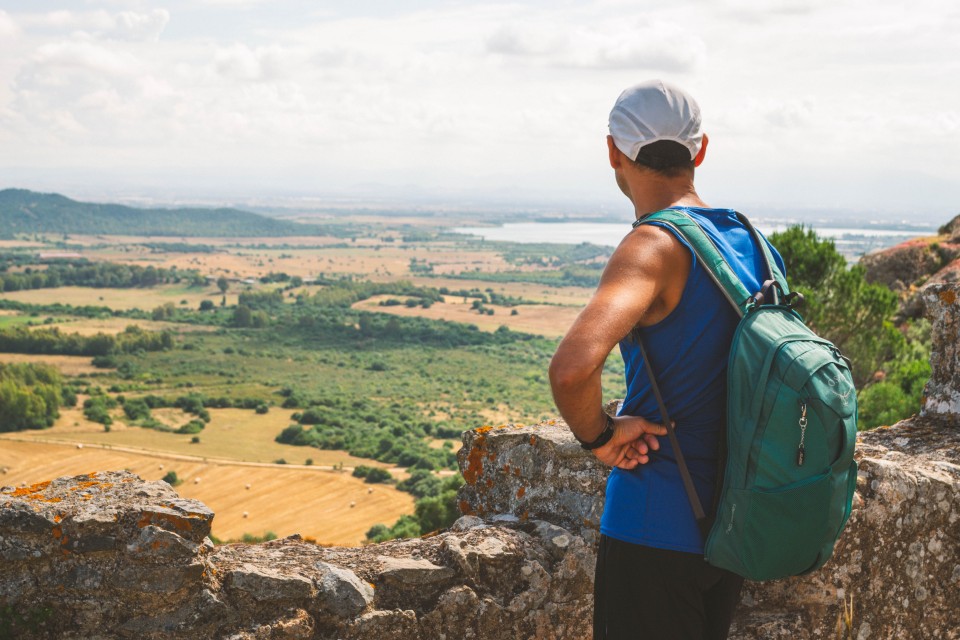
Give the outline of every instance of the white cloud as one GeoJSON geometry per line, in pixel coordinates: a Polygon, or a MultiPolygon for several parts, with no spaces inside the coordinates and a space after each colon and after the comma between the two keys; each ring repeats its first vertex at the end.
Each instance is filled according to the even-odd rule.
{"type": "Polygon", "coordinates": [[[199,0],[200,4],[216,7],[227,7],[240,8],[253,7],[257,5],[268,4],[274,0],[199,0]]]}
{"type": "Polygon", "coordinates": [[[124,11],[112,13],[105,10],[81,11],[58,10],[37,14],[25,14],[20,18],[26,28],[37,31],[51,31],[63,33],[84,32],[97,37],[126,40],[157,40],[170,19],[170,13],[165,9],[154,9],[148,12],[124,11]]]}
{"type": "Polygon", "coordinates": [[[27,71],[32,71],[35,76],[58,75],[68,70],[89,71],[100,75],[111,76],[130,75],[135,69],[138,61],[131,54],[90,41],[80,40],[72,40],[49,43],[41,46],[35,52],[33,63],[26,67],[27,71]]]}
{"type": "Polygon", "coordinates": [[[17,24],[9,14],[2,10],[0,10],[0,41],[16,37],[19,33],[19,28],[17,24]]]}
{"type": "Polygon", "coordinates": [[[560,67],[577,67],[589,69],[619,69],[673,72],[679,73],[693,71],[705,57],[707,48],[702,39],[689,33],[680,25],[658,22],[647,24],[601,23],[597,26],[569,28],[571,24],[530,21],[522,30],[513,24],[500,25],[485,41],[486,52],[513,57],[528,58],[544,64],[560,67]]]}
{"type": "Polygon", "coordinates": [[[263,81],[270,80],[278,80],[283,76],[291,63],[292,53],[277,45],[252,48],[240,43],[236,43],[228,47],[218,48],[214,54],[214,67],[217,73],[223,76],[239,80],[263,81]]]}
{"type": "Polygon", "coordinates": [[[140,13],[128,11],[118,13],[115,18],[115,25],[111,35],[124,39],[157,41],[170,19],[170,13],[164,9],[156,9],[148,13],[140,13]]]}

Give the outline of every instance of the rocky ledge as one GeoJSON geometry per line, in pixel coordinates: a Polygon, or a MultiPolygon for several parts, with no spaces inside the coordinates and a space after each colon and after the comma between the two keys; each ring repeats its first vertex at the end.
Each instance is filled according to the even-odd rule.
{"type": "Polygon", "coordinates": [[[207,537],[214,514],[201,503],[180,498],[165,482],[145,482],[126,472],[106,472],[55,480],[28,487],[0,489],[0,638],[327,638],[392,640],[490,638],[580,638],[588,636],[594,551],[583,539],[545,521],[464,517],[449,531],[423,539],[395,541],[358,548],[325,548],[293,537],[257,545],[229,544],[215,547],[207,537]]]}
{"type": "MultiPolygon", "coordinates": [[[[126,472],[102,472],[16,488],[0,488],[0,638],[297,638],[374,640],[589,639],[596,540],[607,470],[579,447],[561,421],[528,426],[481,427],[465,434],[459,462],[467,484],[459,495],[463,516],[452,529],[433,536],[354,548],[325,548],[293,537],[262,544],[211,545],[208,536],[214,514],[200,502],[182,499],[164,482],[147,483],[126,472]]],[[[960,342],[957,286],[940,284],[924,293],[933,323],[933,371],[921,417],[859,435],[857,451],[860,471],[852,516],[830,563],[808,576],[747,585],[730,637],[737,639],[960,639],[960,342]]]]}

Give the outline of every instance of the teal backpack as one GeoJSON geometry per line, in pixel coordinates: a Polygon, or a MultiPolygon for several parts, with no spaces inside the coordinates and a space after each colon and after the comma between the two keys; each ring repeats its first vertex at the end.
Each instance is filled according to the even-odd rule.
{"type": "MultiPolygon", "coordinates": [[[[767,580],[806,573],[821,567],[829,558],[850,514],[858,467],[853,457],[857,431],[856,393],[848,361],[833,344],[811,332],[793,306],[803,299],[798,293],[791,293],[765,242],[744,216],[737,214],[764,253],[768,276],[760,292],[750,294],[709,237],[686,212],[668,209],[642,217],[634,225],[655,221],[671,227],[689,242],[700,261],[741,318],[733,337],[728,363],[725,465],[721,450],[722,481],[715,502],[715,519],[711,522],[699,501],[671,427],[668,431],[691,505],[704,534],[706,559],[711,565],[730,570],[750,580],[767,580]]],[[[648,363],[647,370],[666,425],[671,423],[648,363]]]]}

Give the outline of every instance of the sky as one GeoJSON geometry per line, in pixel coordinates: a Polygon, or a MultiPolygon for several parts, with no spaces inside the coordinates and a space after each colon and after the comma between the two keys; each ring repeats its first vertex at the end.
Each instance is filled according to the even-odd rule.
{"type": "Polygon", "coordinates": [[[946,221],[960,209],[960,3],[949,0],[568,0],[514,2],[365,0],[0,0],[0,187],[25,187],[84,198],[248,201],[370,202],[468,207],[486,203],[567,211],[621,211],[630,207],[616,189],[606,156],[607,115],[622,88],[655,77],[680,85],[697,98],[710,141],[706,160],[697,173],[698,191],[709,204],[753,211],[856,211],[887,218],[946,221]]]}

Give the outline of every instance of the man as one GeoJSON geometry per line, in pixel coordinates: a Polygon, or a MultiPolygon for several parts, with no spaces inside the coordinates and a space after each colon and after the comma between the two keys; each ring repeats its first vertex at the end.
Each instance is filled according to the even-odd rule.
{"type": "MultiPolygon", "coordinates": [[[[666,434],[640,351],[642,339],[702,504],[710,506],[716,489],[719,441],[725,415],[726,361],[738,317],[684,240],[662,225],[640,224],[624,238],[611,257],[596,292],[560,344],[549,368],[556,406],[578,440],[612,469],[607,486],[596,575],[594,639],[698,640],[726,638],[743,579],[704,562],[703,543],[669,441],[657,438],[666,434]],[[606,357],[618,342],[625,365],[627,393],[617,418],[602,413],[601,374],[606,357]]],[[[696,102],[680,89],[658,80],[628,88],[618,99],[609,118],[608,153],[617,184],[634,206],[636,218],[668,207],[688,212],[714,241],[750,291],[759,291],[763,256],[732,210],[708,208],[694,188],[694,170],[703,162],[708,144],[696,102]]]]}

